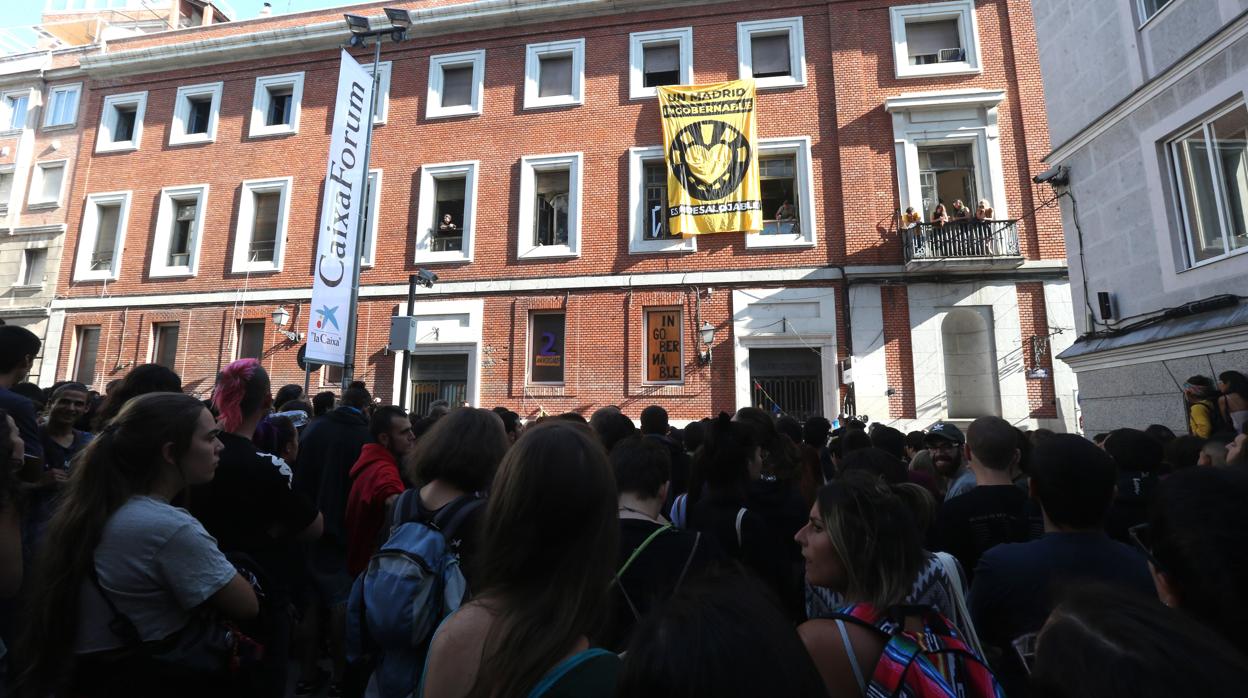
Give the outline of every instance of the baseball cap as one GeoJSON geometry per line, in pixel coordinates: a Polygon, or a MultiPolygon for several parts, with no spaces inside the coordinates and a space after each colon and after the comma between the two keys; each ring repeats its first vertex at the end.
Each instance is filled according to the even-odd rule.
{"type": "Polygon", "coordinates": [[[924,442],[928,444],[936,440],[945,440],[957,444],[961,444],[965,443],[965,439],[959,428],[954,425],[949,423],[939,422],[931,427],[928,431],[925,437],[924,442]]]}

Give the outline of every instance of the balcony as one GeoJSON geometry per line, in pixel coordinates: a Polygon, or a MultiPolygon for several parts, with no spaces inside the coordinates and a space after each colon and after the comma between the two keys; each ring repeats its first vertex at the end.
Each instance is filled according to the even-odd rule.
{"type": "Polygon", "coordinates": [[[932,270],[959,271],[975,271],[1018,268],[1024,261],[1019,248],[1017,221],[1007,220],[989,220],[985,221],[951,222],[942,226],[928,223],[919,223],[901,231],[907,271],[932,270]]]}

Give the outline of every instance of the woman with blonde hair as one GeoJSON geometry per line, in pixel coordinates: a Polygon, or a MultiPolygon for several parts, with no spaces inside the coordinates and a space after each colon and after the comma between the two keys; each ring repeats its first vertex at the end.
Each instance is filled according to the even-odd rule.
{"type": "Polygon", "coordinates": [[[538,696],[557,689],[560,695],[613,695],[620,661],[615,654],[590,646],[610,607],[608,591],[616,563],[619,531],[616,485],[604,450],[586,427],[553,419],[525,431],[501,462],[491,490],[483,530],[477,596],[444,621],[434,637],[418,694],[431,698],[538,696]]]}

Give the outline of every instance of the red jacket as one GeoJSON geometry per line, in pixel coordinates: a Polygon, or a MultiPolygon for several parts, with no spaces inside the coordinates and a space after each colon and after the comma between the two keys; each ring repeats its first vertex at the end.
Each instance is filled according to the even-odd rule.
{"type": "Polygon", "coordinates": [[[397,461],[387,449],[379,444],[369,443],[364,446],[357,461],[350,470],[351,485],[346,505],[347,552],[348,571],[354,577],[367,568],[369,560],[376,550],[378,539],[386,522],[386,500],[390,497],[400,494],[405,488],[399,473],[397,461]]]}

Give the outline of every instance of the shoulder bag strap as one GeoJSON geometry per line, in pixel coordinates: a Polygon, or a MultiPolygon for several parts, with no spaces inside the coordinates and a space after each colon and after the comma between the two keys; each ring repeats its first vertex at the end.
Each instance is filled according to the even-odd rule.
{"type": "Polygon", "coordinates": [[[419,500],[419,489],[409,489],[400,494],[393,507],[391,522],[391,532],[400,525],[410,520],[417,508],[415,505],[419,500]]]}
{"type": "Polygon", "coordinates": [[[695,536],[694,542],[688,557],[676,582],[672,590],[672,595],[678,592],[687,574],[699,548],[701,536],[701,532],[697,532],[695,536]]]}
{"type": "Polygon", "coordinates": [[[672,529],[672,524],[664,524],[653,532],[640,544],[636,547],[623,565],[618,571],[615,576],[614,581],[618,584],[622,576],[641,553],[648,547],[650,543],[660,535],[665,532],[672,529]]]}
{"type": "Polygon", "coordinates": [[[739,548],[743,547],[742,521],[747,512],[746,508],[743,507],[738,510],[735,520],[735,529],[739,548]]]}
{"type": "Polygon", "coordinates": [[[93,554],[89,569],[89,576],[92,583],[108,607],[113,618],[108,623],[109,630],[128,645],[136,645],[141,644],[142,638],[132,620],[118,609],[110,596],[100,583],[95,565],[93,554]]]}
{"type": "Polygon", "coordinates": [[[462,496],[443,507],[435,516],[432,522],[435,528],[442,532],[443,536],[449,541],[469,515],[485,503],[485,499],[476,493],[462,496]]]}

